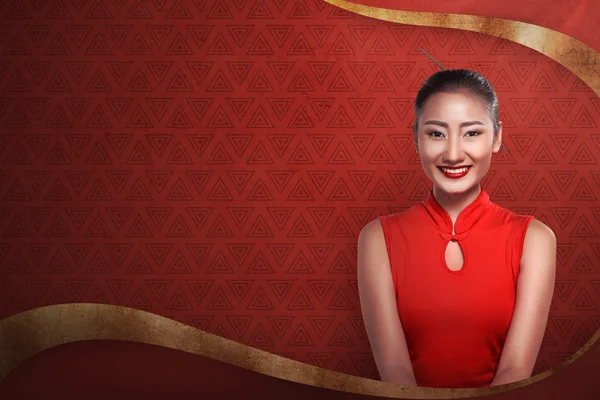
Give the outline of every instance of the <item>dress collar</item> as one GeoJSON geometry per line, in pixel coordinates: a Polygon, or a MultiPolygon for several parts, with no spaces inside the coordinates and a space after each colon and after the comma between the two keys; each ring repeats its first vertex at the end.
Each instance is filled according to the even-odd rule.
{"type": "Polygon", "coordinates": [[[485,210],[492,204],[488,194],[482,187],[478,196],[466,207],[461,211],[457,218],[454,228],[455,234],[452,234],[453,223],[450,217],[446,211],[438,202],[433,195],[433,189],[429,192],[427,198],[421,203],[430,216],[444,239],[449,240],[461,240],[465,238],[482,216],[485,210]]]}

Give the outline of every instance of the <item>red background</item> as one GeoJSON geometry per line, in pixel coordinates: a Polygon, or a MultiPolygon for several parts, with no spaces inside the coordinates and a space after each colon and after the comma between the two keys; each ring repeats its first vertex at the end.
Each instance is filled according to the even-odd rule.
{"type": "Polygon", "coordinates": [[[579,349],[600,328],[599,221],[600,168],[593,155],[600,150],[599,120],[600,104],[596,95],[570,72],[548,58],[512,42],[467,32],[396,25],[349,14],[318,0],[168,0],[22,1],[0,3],[0,127],[0,318],[40,306],[68,302],[97,302],[143,309],[258,348],[318,366],[365,377],[378,378],[360,315],[356,277],[356,238],[362,226],[379,215],[400,211],[422,200],[431,185],[422,172],[411,141],[412,101],[421,82],[438,68],[417,49],[423,47],[447,68],[471,68],[486,74],[499,93],[507,153],[496,157],[484,185],[495,202],[521,213],[531,213],[554,229],[558,239],[558,273],[550,318],[535,373],[556,365],[579,349]]]}

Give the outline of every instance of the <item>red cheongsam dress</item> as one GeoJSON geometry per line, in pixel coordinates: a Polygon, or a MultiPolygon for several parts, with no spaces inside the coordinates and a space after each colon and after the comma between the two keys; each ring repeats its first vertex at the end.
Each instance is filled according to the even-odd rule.
{"type": "Polygon", "coordinates": [[[452,220],[430,192],[426,200],[400,213],[380,217],[386,243],[396,295],[398,312],[405,334],[414,373],[419,386],[446,388],[488,387],[495,375],[513,313],[516,296],[516,285],[526,229],[533,217],[520,215],[492,203],[483,187],[478,197],[459,214],[455,224],[455,234],[452,234],[452,220]],[[456,271],[449,269],[445,260],[446,246],[451,239],[457,241],[462,251],[464,259],[462,268],[456,271]]]}

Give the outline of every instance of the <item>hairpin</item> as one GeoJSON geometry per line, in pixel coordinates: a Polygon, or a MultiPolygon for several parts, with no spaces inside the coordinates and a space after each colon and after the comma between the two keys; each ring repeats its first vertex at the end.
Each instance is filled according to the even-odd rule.
{"type": "Polygon", "coordinates": [[[419,50],[423,52],[426,56],[443,70],[446,70],[446,68],[445,68],[431,56],[422,48],[419,48],[419,50]]]}

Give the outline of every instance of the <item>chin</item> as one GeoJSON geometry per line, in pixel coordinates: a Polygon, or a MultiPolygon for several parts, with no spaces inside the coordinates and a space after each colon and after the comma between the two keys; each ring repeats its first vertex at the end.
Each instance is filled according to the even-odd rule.
{"type": "Polygon", "coordinates": [[[456,185],[443,185],[437,184],[438,189],[447,194],[452,196],[461,195],[465,194],[471,191],[477,185],[471,185],[467,186],[461,185],[460,186],[456,185]]]}
{"type": "MultiPolygon", "coordinates": [[[[439,171],[435,170],[434,173],[435,178],[431,180],[437,188],[441,191],[449,195],[460,195],[465,194],[478,187],[480,180],[473,176],[466,176],[462,178],[454,180],[440,175],[439,171]]],[[[474,170],[469,172],[475,172],[474,170]]]]}

